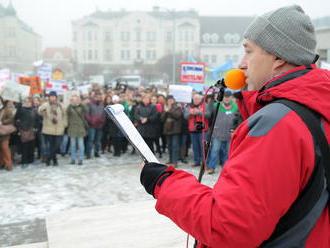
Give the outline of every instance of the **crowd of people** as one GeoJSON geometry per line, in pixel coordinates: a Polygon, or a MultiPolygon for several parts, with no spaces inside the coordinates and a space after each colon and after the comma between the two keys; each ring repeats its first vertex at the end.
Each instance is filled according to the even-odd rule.
{"type": "MultiPolygon", "coordinates": [[[[203,117],[203,94],[193,91],[191,103],[177,103],[174,97],[165,93],[161,94],[155,87],[149,88],[141,87],[134,89],[119,84],[115,89],[94,85],[87,94],[73,94],[67,107],[63,101],[63,97],[52,91],[46,96],[36,95],[22,99],[20,103],[0,99],[0,126],[14,125],[17,131],[0,135],[0,167],[8,170],[12,169],[14,164],[24,167],[34,164],[36,159],[47,165],[58,166],[57,156],[68,156],[71,164],[82,165],[85,159],[96,158],[105,153],[111,153],[115,158],[126,152],[135,153],[134,148],[129,149],[129,143],[123,134],[104,110],[105,106],[112,104],[123,104],[126,113],[152,151],[160,158],[168,153],[168,163],[177,168],[178,162],[187,163],[188,150],[191,145],[194,159],[193,167],[202,165],[203,155],[203,143],[205,144],[202,133],[203,129],[207,132],[216,109],[215,94],[207,96],[207,100],[204,110],[204,121],[203,117]]],[[[207,163],[209,174],[213,174],[217,164],[224,164],[227,157],[233,124],[233,119],[236,118],[237,107],[230,91],[226,91],[224,99],[221,103],[213,135],[211,150],[207,163]]]]}

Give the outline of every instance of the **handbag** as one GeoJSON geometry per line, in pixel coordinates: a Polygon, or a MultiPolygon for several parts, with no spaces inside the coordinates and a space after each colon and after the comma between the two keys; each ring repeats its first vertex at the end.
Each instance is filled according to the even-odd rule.
{"type": "MultiPolygon", "coordinates": [[[[16,131],[16,127],[12,124],[5,125],[1,124],[0,127],[0,136],[10,135],[12,133],[16,131]]],[[[3,116],[3,111],[0,115],[0,120],[1,120],[3,116]]]]}
{"type": "Polygon", "coordinates": [[[35,139],[35,134],[34,129],[35,128],[31,127],[27,129],[21,129],[20,132],[20,138],[22,143],[25,143],[31,141],[35,139]]]}

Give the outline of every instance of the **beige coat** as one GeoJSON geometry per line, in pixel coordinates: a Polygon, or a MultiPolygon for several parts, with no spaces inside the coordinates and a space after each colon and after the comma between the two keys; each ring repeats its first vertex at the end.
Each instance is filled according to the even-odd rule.
{"type": "Polygon", "coordinates": [[[67,116],[66,111],[62,104],[58,104],[56,110],[56,114],[57,122],[55,125],[52,120],[51,105],[47,102],[40,106],[38,110],[39,114],[43,116],[43,123],[42,132],[43,134],[52,135],[56,135],[60,136],[64,134],[64,131],[67,126],[67,116]]]}

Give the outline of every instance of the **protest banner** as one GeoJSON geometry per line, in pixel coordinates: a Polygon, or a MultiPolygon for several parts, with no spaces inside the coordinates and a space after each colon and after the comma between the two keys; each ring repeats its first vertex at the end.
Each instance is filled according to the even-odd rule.
{"type": "Polygon", "coordinates": [[[89,89],[92,87],[89,83],[88,85],[79,86],[77,87],[77,91],[78,91],[83,95],[87,94],[89,93],[89,89]]]}
{"type": "Polygon", "coordinates": [[[188,103],[190,103],[192,98],[192,87],[184,85],[169,85],[169,95],[172,95],[177,102],[188,103]]]}
{"type": "Polygon", "coordinates": [[[324,62],[326,61],[321,61],[320,68],[328,70],[330,70],[330,63],[324,62]]]}
{"type": "Polygon", "coordinates": [[[73,96],[80,96],[79,91],[77,90],[67,90],[69,91],[65,91],[63,97],[63,103],[64,107],[67,107],[70,103],[72,95],[73,96]]]}
{"type": "Polygon", "coordinates": [[[13,82],[19,84],[19,78],[22,77],[28,77],[28,75],[24,73],[18,73],[12,72],[11,75],[11,82],[13,82]]]}
{"type": "Polygon", "coordinates": [[[30,94],[32,95],[36,94],[40,94],[42,93],[42,89],[40,77],[39,76],[35,76],[33,77],[28,78],[20,77],[19,79],[19,83],[23,85],[30,86],[30,94]]]}
{"type": "Polygon", "coordinates": [[[9,83],[6,83],[5,87],[2,93],[2,98],[6,100],[17,102],[20,102],[22,98],[23,99],[29,96],[30,92],[30,86],[23,85],[11,82],[7,82],[9,83]]]}
{"type": "Polygon", "coordinates": [[[58,94],[56,95],[64,95],[64,92],[68,89],[67,82],[66,80],[52,80],[52,79],[48,81],[46,85],[46,94],[49,94],[49,92],[54,91],[58,94]]]}
{"type": "Polygon", "coordinates": [[[64,76],[64,74],[62,70],[57,68],[58,69],[53,70],[52,75],[52,79],[57,80],[55,81],[59,81],[63,80],[64,76]]]}
{"type": "Polygon", "coordinates": [[[4,89],[4,88],[6,84],[6,83],[10,81],[10,70],[8,69],[4,69],[0,70],[0,90],[4,89]]]}
{"type": "Polygon", "coordinates": [[[52,64],[47,63],[43,63],[42,65],[38,67],[37,71],[37,75],[40,77],[41,81],[43,81],[45,84],[47,81],[47,80],[51,79],[52,75],[52,64]]]}
{"type": "Polygon", "coordinates": [[[188,63],[182,62],[184,63],[181,63],[180,77],[180,81],[182,82],[191,83],[204,83],[205,73],[205,64],[203,63],[188,63]]]}

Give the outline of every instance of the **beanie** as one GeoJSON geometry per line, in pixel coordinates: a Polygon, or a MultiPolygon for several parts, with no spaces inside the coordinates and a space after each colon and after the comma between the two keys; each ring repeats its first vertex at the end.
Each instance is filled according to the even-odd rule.
{"type": "Polygon", "coordinates": [[[317,56],[315,51],[316,43],[316,39],[313,25],[310,18],[306,15],[301,7],[297,5],[283,7],[265,14],[256,18],[249,26],[243,36],[251,40],[268,52],[294,65],[307,65],[315,62],[317,56]]]}
{"type": "Polygon", "coordinates": [[[49,96],[53,96],[57,97],[57,92],[55,91],[50,91],[49,96]]]}

